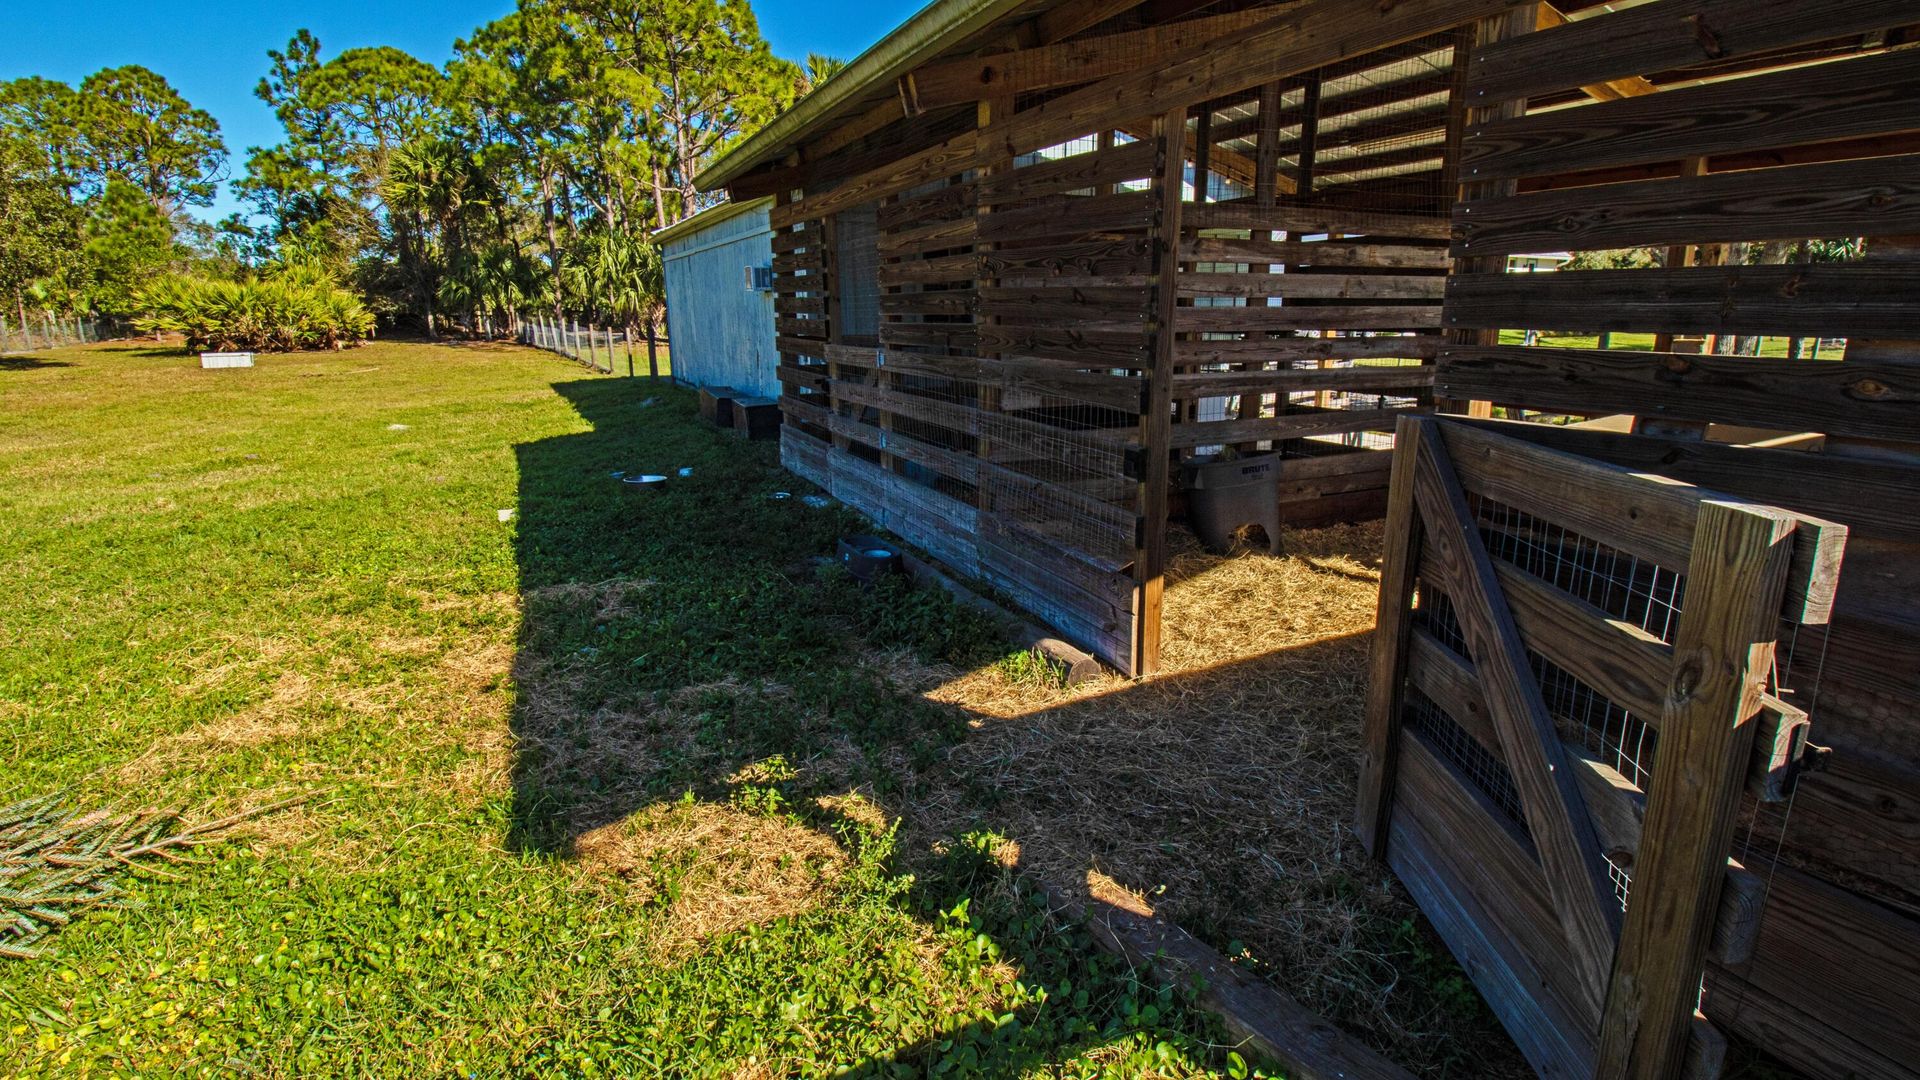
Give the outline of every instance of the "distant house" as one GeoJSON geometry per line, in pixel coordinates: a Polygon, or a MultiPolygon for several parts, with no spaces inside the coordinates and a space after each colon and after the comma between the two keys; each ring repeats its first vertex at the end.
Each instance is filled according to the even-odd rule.
{"type": "Polygon", "coordinates": [[[777,397],[780,392],[771,273],[770,197],[748,201],[723,203],[652,234],[663,251],[668,324],[674,379],[690,386],[729,386],[756,396],[777,397]]]}

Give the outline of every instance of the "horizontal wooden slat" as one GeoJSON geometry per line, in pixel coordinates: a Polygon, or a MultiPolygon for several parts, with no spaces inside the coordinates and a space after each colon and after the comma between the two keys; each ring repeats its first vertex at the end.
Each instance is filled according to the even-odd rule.
{"type": "Polygon", "coordinates": [[[877,252],[883,258],[909,255],[967,246],[973,242],[977,221],[973,216],[939,221],[893,231],[882,231],[876,241],[877,252]]]}
{"type": "Polygon", "coordinates": [[[1279,230],[1297,234],[1338,233],[1418,239],[1447,239],[1451,227],[1444,218],[1332,207],[1307,207],[1280,205],[1264,207],[1251,202],[1229,201],[1185,206],[1182,211],[1182,230],[1217,229],[1279,230]]]}
{"type": "Polygon", "coordinates": [[[935,190],[882,203],[875,211],[876,228],[883,232],[895,231],[934,221],[942,221],[971,216],[976,205],[977,181],[969,180],[944,186],[935,190]]]}
{"type": "Polygon", "coordinates": [[[1897,156],[1554,190],[1460,203],[1455,208],[1455,256],[1493,256],[1525,252],[1611,249],[1650,245],[1885,235],[1920,231],[1920,155],[1897,156]]]}
{"type": "Polygon", "coordinates": [[[1387,268],[1442,270],[1448,267],[1449,255],[1440,248],[1362,242],[1243,239],[1189,236],[1181,245],[1180,258],[1182,263],[1211,262],[1262,264],[1301,264],[1332,267],[1387,268]]]}
{"type": "Polygon", "coordinates": [[[1441,353],[1435,391],[1441,396],[1549,411],[1564,409],[1593,413],[1617,413],[1920,442],[1920,367],[1849,361],[1790,360],[1778,358],[1507,346],[1450,348],[1441,353]]]}
{"type": "Polygon", "coordinates": [[[1172,426],[1171,446],[1177,448],[1269,440],[1277,440],[1372,430],[1391,430],[1399,417],[1415,410],[1376,409],[1372,410],[1327,410],[1323,412],[1307,412],[1255,419],[1176,424],[1172,426]]]}
{"type": "Polygon", "coordinates": [[[975,328],[975,341],[981,352],[1043,357],[1079,363],[1090,367],[1101,366],[1138,369],[1144,367],[1148,359],[1147,337],[1139,332],[1118,332],[997,325],[982,325],[975,328]]]}
{"type": "Polygon", "coordinates": [[[1228,341],[1181,340],[1174,343],[1175,362],[1181,364],[1283,362],[1372,358],[1428,359],[1437,355],[1441,345],[1439,336],[1430,334],[1383,334],[1369,337],[1308,338],[1289,336],[1228,341]]]}
{"type": "Polygon", "coordinates": [[[1432,275],[1366,274],[1351,275],[1339,274],[1181,272],[1177,278],[1178,294],[1183,297],[1220,296],[1255,298],[1272,297],[1310,299],[1413,299],[1440,300],[1444,291],[1444,278],[1432,275]]]}
{"type": "Polygon", "coordinates": [[[1136,233],[1146,229],[1157,217],[1157,202],[1151,192],[1125,192],[1117,194],[1085,196],[1054,196],[1036,205],[997,212],[981,217],[978,222],[978,238],[983,241],[1006,241],[1022,246],[1035,240],[1051,237],[1076,237],[1093,233],[1136,233]]]}
{"type": "Polygon", "coordinates": [[[1915,21],[1911,0],[1849,0],[1845,3],[1819,4],[1803,0],[1661,0],[1635,8],[1613,12],[1475,48],[1468,74],[1469,101],[1478,106],[1701,63],[1705,60],[1726,61],[1785,46],[1884,29],[1915,21]]]}
{"type": "Polygon", "coordinates": [[[984,278],[1019,278],[1023,280],[1052,277],[1126,276],[1145,275],[1152,271],[1153,242],[1144,235],[1127,239],[1061,242],[1054,244],[1003,246],[978,253],[978,274],[984,278]]]}
{"type": "Polygon", "coordinates": [[[978,311],[983,315],[994,317],[1010,317],[1026,320],[1056,320],[1062,325],[1113,324],[1117,330],[1121,324],[1144,326],[1151,315],[1151,290],[1145,287],[1005,287],[988,286],[979,289],[978,311]]]}
{"type": "Polygon", "coordinates": [[[811,296],[801,297],[785,295],[775,296],[774,307],[776,312],[782,314],[801,314],[822,315],[826,314],[826,299],[821,296],[811,296]]]}
{"type": "Polygon", "coordinates": [[[975,278],[979,261],[970,251],[923,259],[903,260],[881,264],[876,270],[877,281],[882,287],[908,284],[934,284],[967,281],[975,278]]]}
{"type": "Polygon", "coordinates": [[[1407,330],[1437,328],[1441,321],[1441,307],[1431,304],[1385,305],[1333,305],[1292,304],[1278,307],[1238,307],[1178,308],[1175,327],[1180,331],[1209,332],[1346,329],[1351,330],[1407,330]]]}
{"type": "Polygon", "coordinates": [[[1743,266],[1574,271],[1533,274],[1475,273],[1451,276],[1446,301],[1447,325],[1452,328],[1545,329],[1580,332],[1641,332],[1920,338],[1920,265],[1851,263],[1796,266],[1743,266]]]}
{"type": "Polygon", "coordinates": [[[1434,372],[1431,366],[1356,366],[1336,369],[1298,369],[1189,373],[1178,373],[1173,376],[1172,391],[1175,401],[1234,394],[1287,393],[1299,391],[1390,391],[1409,395],[1432,387],[1434,372]]]}
{"type": "Polygon", "coordinates": [[[776,349],[782,354],[820,358],[824,358],[826,346],[823,339],[798,337],[785,335],[776,336],[776,349]]]}
{"type": "Polygon", "coordinates": [[[993,206],[1103,185],[1146,178],[1152,172],[1155,148],[1149,139],[1128,144],[1025,165],[989,175],[980,181],[977,199],[982,206],[993,206]]]}
{"type": "Polygon", "coordinates": [[[1469,129],[1461,152],[1463,176],[1477,181],[1566,172],[1920,129],[1920,53],[1906,50],[1501,120],[1469,129]]]}
{"type": "MultiPolygon", "coordinates": [[[[1525,645],[1656,730],[1660,722],[1662,697],[1672,668],[1672,650],[1653,635],[1629,623],[1609,617],[1604,611],[1497,557],[1493,565],[1525,645]]],[[[1438,581],[1437,568],[1423,564],[1423,580],[1438,581]]]]}

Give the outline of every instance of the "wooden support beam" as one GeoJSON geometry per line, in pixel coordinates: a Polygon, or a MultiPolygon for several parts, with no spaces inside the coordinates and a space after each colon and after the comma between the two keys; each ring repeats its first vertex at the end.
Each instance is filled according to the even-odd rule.
{"type": "Polygon", "coordinates": [[[1295,177],[1295,193],[1310,196],[1313,190],[1319,132],[1322,80],[1321,73],[1315,72],[1307,77],[1302,93],[1295,177]]]}
{"type": "Polygon", "coordinates": [[[1260,93],[1257,116],[1258,126],[1254,188],[1254,198],[1262,205],[1271,205],[1276,197],[1280,143],[1280,114],[1284,84],[1278,80],[1262,85],[1260,93]]]}
{"type": "Polygon", "coordinates": [[[1149,332],[1150,364],[1137,436],[1144,456],[1138,497],[1140,537],[1135,562],[1134,636],[1134,677],[1157,674],[1161,639],[1161,615],[1167,547],[1167,506],[1170,483],[1171,388],[1174,369],[1175,318],[1186,149],[1186,109],[1181,105],[1155,120],[1152,133],[1159,149],[1154,178],[1159,213],[1152,232],[1157,267],[1152,323],[1149,332]]]}
{"type": "Polygon", "coordinates": [[[1412,610],[1419,565],[1423,555],[1423,526],[1415,505],[1414,485],[1416,428],[1411,418],[1400,418],[1397,425],[1389,493],[1376,624],[1370,656],[1355,825],[1359,840],[1373,858],[1386,860],[1404,709],[1404,673],[1413,634],[1412,610]]]}

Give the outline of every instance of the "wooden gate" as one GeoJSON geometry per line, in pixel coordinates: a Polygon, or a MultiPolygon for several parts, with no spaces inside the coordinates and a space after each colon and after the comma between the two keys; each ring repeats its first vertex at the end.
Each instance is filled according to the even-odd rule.
{"type": "Polygon", "coordinates": [[[1794,710],[1768,693],[1774,640],[1782,617],[1823,620],[1845,529],[1505,438],[1464,422],[1408,417],[1399,423],[1357,817],[1361,839],[1395,869],[1543,1078],[1713,1076],[1725,1044],[1695,1011],[1707,958],[1728,961],[1749,948],[1763,887],[1728,858],[1742,786],[1785,759],[1774,749],[1794,731],[1794,710]]]}

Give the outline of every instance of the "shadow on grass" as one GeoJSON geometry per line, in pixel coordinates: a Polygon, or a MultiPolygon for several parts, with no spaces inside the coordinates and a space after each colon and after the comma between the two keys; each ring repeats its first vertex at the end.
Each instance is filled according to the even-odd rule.
{"type": "MultiPolygon", "coordinates": [[[[517,552],[524,617],[516,655],[511,846],[533,854],[576,858],[589,834],[681,801],[770,810],[849,849],[883,842],[912,877],[901,902],[934,931],[982,942],[1033,985],[1068,987],[1066,1002],[1031,1001],[1004,1016],[962,1022],[850,1063],[861,1076],[918,1075],[937,1066],[973,1075],[1013,1075],[1146,1036],[1149,1049],[1165,1035],[1207,1066],[1223,1067],[1226,1053],[1209,1021],[1186,1010],[1172,988],[1144,983],[1096,950],[1084,930],[1058,924],[1037,892],[1019,887],[1024,851],[1049,853],[1050,871],[1071,862],[1078,877],[1049,879],[1070,900],[1097,907],[1096,871],[1124,848],[1133,876],[1114,878],[1124,889],[1148,895],[1168,879],[1146,850],[1165,849],[1169,868],[1214,799],[1261,807],[1275,774],[1258,763],[1201,760],[1247,686],[1307,679],[1331,667],[1355,666],[1365,635],[1311,644],[995,720],[926,699],[906,652],[969,669],[1005,656],[989,625],[939,592],[867,593],[819,567],[839,537],[865,527],[850,511],[805,505],[806,484],[780,468],[774,443],[742,443],[697,422],[690,392],[644,379],[588,378],[554,384],[591,429],[519,446],[517,552]],[[995,734],[1017,728],[1024,746],[1051,745],[1046,761],[1012,767],[996,757],[995,734]],[[885,836],[839,796],[856,790],[898,828],[885,836]],[[625,489],[613,472],[668,475],[663,488],[642,495],[625,489]],[[1160,730],[1127,723],[1141,709],[1179,722],[1160,730]]],[[[1209,868],[1204,902],[1180,916],[1201,937],[1231,919],[1236,898],[1272,883],[1258,862],[1238,859],[1209,868]]],[[[1263,821],[1239,821],[1255,844],[1263,821]]]]}
{"type": "Polygon", "coordinates": [[[57,367],[73,367],[72,363],[67,361],[43,359],[31,356],[0,356],[0,371],[21,371],[57,367]]]}

